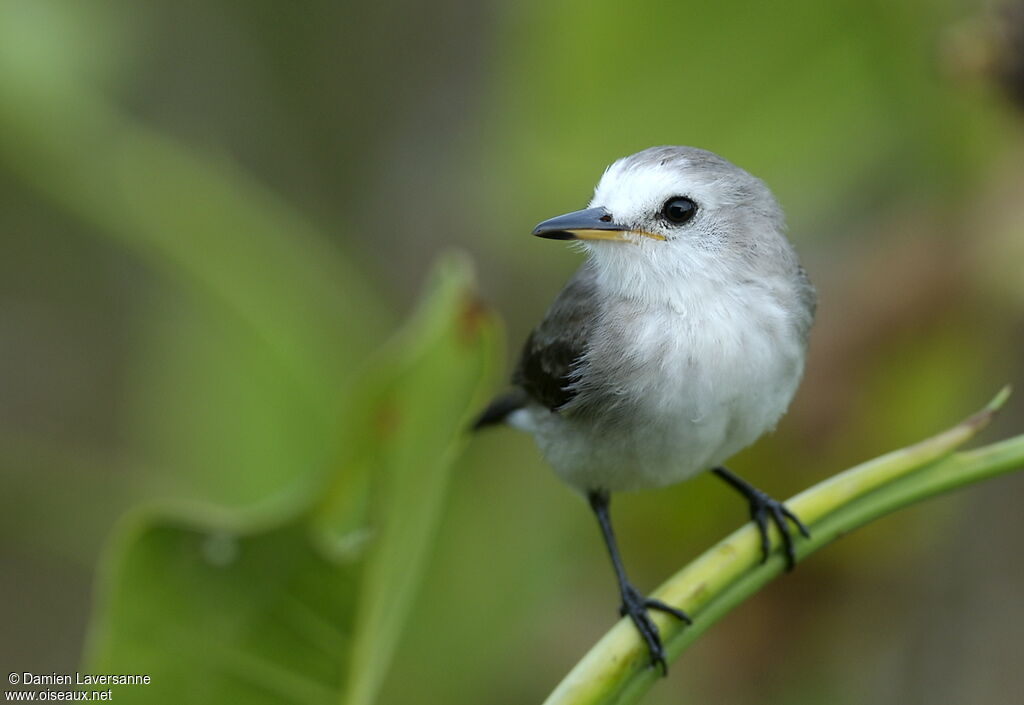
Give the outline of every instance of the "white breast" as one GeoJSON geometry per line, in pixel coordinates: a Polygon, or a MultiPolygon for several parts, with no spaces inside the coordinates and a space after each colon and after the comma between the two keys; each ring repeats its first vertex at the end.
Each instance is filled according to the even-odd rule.
{"type": "Polygon", "coordinates": [[[678,482],[719,464],[773,427],[788,405],[803,373],[804,343],[782,306],[762,290],[733,289],[726,292],[709,283],[705,289],[690,281],[685,299],[666,304],[612,297],[605,306],[590,348],[578,368],[577,396],[563,412],[553,413],[540,406],[528,408],[512,422],[531,430],[546,457],[563,480],[583,491],[599,488],[614,491],[655,487],[678,482]]]}

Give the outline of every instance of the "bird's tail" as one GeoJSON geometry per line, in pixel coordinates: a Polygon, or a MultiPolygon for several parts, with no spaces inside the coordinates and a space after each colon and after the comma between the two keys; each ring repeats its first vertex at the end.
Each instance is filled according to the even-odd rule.
{"type": "Polygon", "coordinates": [[[521,388],[496,396],[476,419],[470,429],[476,431],[483,428],[504,423],[509,415],[513,412],[524,407],[528,401],[525,393],[521,388]]]}

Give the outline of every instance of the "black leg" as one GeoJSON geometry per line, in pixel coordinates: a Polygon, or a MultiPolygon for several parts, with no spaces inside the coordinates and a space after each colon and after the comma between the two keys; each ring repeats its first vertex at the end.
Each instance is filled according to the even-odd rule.
{"type": "Polygon", "coordinates": [[[622,601],[620,608],[620,615],[629,616],[648,647],[652,665],[660,665],[663,675],[667,673],[667,667],[658,629],[647,612],[648,609],[658,610],[672,615],[688,624],[692,621],[683,611],[652,598],[645,597],[634,588],[627,578],[618,550],[611,523],[609,511],[610,497],[606,491],[593,491],[588,494],[589,502],[596,516],[615,571],[622,601]]]}
{"type": "Polygon", "coordinates": [[[768,523],[769,519],[775,524],[781,533],[787,564],[787,572],[795,567],[795,555],[793,538],[787,520],[792,521],[804,538],[810,538],[809,531],[799,518],[781,503],[751,485],[723,467],[718,467],[712,471],[747,499],[749,503],[751,517],[760,532],[762,548],[762,562],[766,561],[770,553],[770,546],[768,534],[768,523]]]}

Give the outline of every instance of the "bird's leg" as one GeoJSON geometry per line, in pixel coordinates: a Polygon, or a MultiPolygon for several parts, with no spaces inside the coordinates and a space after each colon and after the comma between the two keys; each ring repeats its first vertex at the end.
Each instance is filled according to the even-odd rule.
{"type": "Polygon", "coordinates": [[[664,675],[668,672],[658,628],[646,611],[650,609],[665,612],[689,624],[691,620],[683,611],[664,603],[659,600],[643,596],[628,580],[620,557],[611,523],[609,510],[610,496],[606,491],[593,491],[588,494],[589,502],[596,516],[615,571],[622,601],[620,608],[620,615],[630,617],[647,646],[650,654],[652,665],[660,665],[664,675]]]}
{"type": "Polygon", "coordinates": [[[787,572],[795,567],[795,554],[793,537],[787,520],[792,521],[804,538],[810,538],[809,531],[799,518],[780,502],[754,487],[725,468],[719,466],[712,471],[748,500],[751,518],[760,532],[762,551],[762,562],[766,561],[770,553],[770,545],[768,533],[768,524],[769,520],[776,525],[781,535],[787,563],[787,572]]]}

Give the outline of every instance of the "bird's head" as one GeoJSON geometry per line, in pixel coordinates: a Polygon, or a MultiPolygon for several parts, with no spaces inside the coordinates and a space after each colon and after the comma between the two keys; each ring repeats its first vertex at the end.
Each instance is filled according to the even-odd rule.
{"type": "Polygon", "coordinates": [[[648,279],[657,274],[672,278],[706,273],[714,279],[734,278],[781,269],[789,271],[797,265],[784,233],[784,217],[773,195],[762,181],[712,152],[690,147],[665,146],[653,147],[614,162],[603,174],[588,208],[541,222],[532,233],[543,238],[580,241],[598,264],[648,279]]]}

